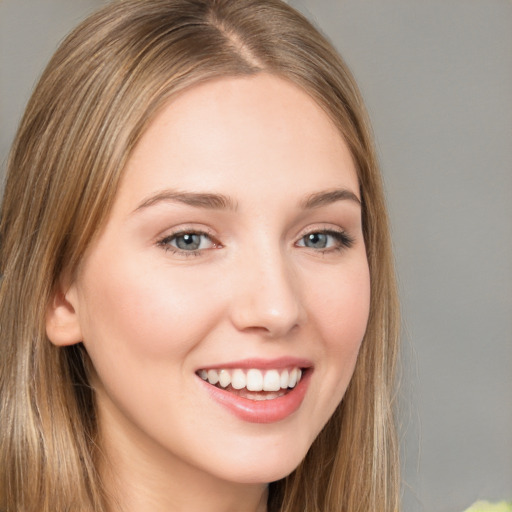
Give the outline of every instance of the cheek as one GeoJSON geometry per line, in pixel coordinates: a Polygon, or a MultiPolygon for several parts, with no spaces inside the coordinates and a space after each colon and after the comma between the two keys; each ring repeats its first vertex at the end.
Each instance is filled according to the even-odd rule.
{"type": "Polygon", "coordinates": [[[341,400],[351,379],[355,366],[361,343],[365,334],[368,320],[370,304],[370,283],[369,272],[366,262],[362,262],[342,273],[336,278],[325,279],[321,288],[317,288],[317,292],[311,296],[311,304],[310,311],[314,313],[313,321],[317,331],[321,333],[323,355],[321,370],[324,377],[321,383],[324,392],[319,394],[327,399],[329,403],[328,409],[331,413],[341,400]]]}
{"type": "Polygon", "coordinates": [[[91,275],[95,277],[88,280],[83,290],[81,303],[85,305],[86,311],[81,314],[84,342],[90,352],[98,351],[115,353],[118,359],[122,356],[135,358],[140,361],[167,357],[180,358],[204,338],[218,317],[216,302],[209,299],[203,284],[194,282],[199,276],[183,276],[179,273],[173,274],[155,269],[145,272],[133,264],[120,262],[107,273],[101,269],[91,267],[91,275]]]}
{"type": "MultiPolygon", "coordinates": [[[[81,302],[87,310],[81,312],[84,343],[95,370],[93,381],[102,411],[121,411],[122,416],[145,431],[152,432],[156,438],[166,439],[166,429],[175,422],[178,412],[183,405],[180,397],[185,395],[192,374],[189,355],[208,335],[217,320],[220,306],[216,301],[208,300],[208,295],[198,281],[199,277],[184,276],[183,272],[173,273],[161,267],[148,265],[149,271],[141,271],[142,266],[136,261],[118,262],[116,266],[89,266],[90,273],[83,281],[81,302]]],[[[190,403],[189,409],[194,411],[198,407],[190,403]]],[[[196,411],[195,417],[200,417],[200,411],[196,411]]]]}
{"type": "Polygon", "coordinates": [[[370,284],[369,271],[366,263],[362,263],[353,268],[349,268],[337,277],[326,279],[323,287],[319,287],[313,299],[317,327],[324,333],[324,338],[330,349],[335,352],[353,348],[357,350],[366,330],[369,313],[370,301],[370,284]]]}

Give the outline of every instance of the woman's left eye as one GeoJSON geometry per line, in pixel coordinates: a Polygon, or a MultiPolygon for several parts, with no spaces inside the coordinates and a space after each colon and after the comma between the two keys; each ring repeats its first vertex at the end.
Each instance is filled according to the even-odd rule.
{"type": "Polygon", "coordinates": [[[300,247],[305,247],[322,251],[335,250],[339,250],[351,247],[354,241],[351,237],[344,232],[332,230],[323,230],[325,231],[312,232],[305,235],[298,241],[297,245],[300,247]]]}
{"type": "Polygon", "coordinates": [[[167,236],[158,242],[158,245],[162,246],[164,249],[176,252],[193,254],[199,251],[209,249],[216,247],[216,244],[208,234],[199,232],[194,232],[180,232],[167,236]]]}

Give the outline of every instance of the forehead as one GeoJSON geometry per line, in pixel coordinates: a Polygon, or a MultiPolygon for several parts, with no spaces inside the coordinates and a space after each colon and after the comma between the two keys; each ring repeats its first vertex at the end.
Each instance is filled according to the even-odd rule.
{"type": "Polygon", "coordinates": [[[199,187],[210,190],[221,188],[228,193],[231,189],[240,194],[250,185],[253,193],[261,186],[267,195],[281,191],[283,187],[291,191],[318,186],[323,189],[350,185],[357,191],[358,181],[351,154],[341,134],[327,115],[310,96],[297,86],[281,78],[266,73],[249,77],[230,77],[213,80],[187,89],[165,105],[146,130],[129,159],[121,185],[121,192],[133,197],[133,201],[143,193],[172,187],[187,189],[199,187]]]}

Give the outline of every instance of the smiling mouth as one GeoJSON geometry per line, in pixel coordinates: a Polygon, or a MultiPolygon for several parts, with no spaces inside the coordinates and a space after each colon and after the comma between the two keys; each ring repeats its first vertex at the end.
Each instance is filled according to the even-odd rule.
{"type": "Polygon", "coordinates": [[[303,374],[303,369],[296,367],[284,369],[274,369],[262,370],[254,368],[250,369],[202,369],[197,372],[198,376],[211,385],[246,399],[257,401],[272,400],[284,396],[297,386],[301,379],[303,374]]]}

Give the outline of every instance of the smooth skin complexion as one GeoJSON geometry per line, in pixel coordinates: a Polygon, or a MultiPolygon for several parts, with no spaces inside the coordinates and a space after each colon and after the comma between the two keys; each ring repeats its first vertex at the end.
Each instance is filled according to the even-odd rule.
{"type": "Polygon", "coordinates": [[[106,460],[101,466],[105,481],[123,512],[176,511],[239,512],[266,511],[267,484],[294,471],[342,398],[350,380],[367,323],[370,297],[369,273],[362,231],[359,184],[351,155],[340,133],[319,106],[297,86],[269,74],[216,80],[190,88],[168,103],[152,122],[129,159],[110,218],[86,254],[76,276],[63,282],[47,314],[47,332],[53,344],[67,345],[83,341],[93,363],[102,451],[106,460]],[[203,378],[212,370],[232,377],[234,372],[282,375],[300,368],[303,378],[292,388],[265,392],[214,385],[203,378]]]}

